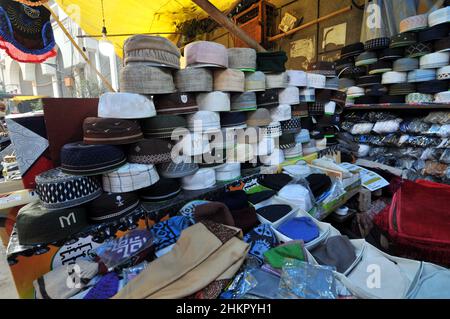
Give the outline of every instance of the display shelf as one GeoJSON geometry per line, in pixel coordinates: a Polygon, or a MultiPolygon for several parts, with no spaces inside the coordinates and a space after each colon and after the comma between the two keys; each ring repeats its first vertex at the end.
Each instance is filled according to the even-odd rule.
{"type": "Polygon", "coordinates": [[[389,104],[360,104],[346,105],[345,110],[353,110],[351,111],[358,110],[404,110],[402,109],[409,110],[422,110],[445,109],[450,109],[450,104],[432,103],[417,104],[395,103],[389,104]]]}
{"type": "Polygon", "coordinates": [[[7,249],[7,256],[9,264],[14,264],[17,256],[30,256],[44,254],[49,250],[49,245],[56,246],[62,246],[88,236],[92,236],[93,241],[100,243],[113,236],[120,231],[125,231],[136,228],[139,220],[152,221],[157,222],[166,215],[174,216],[187,203],[195,199],[213,200],[218,195],[229,187],[241,185],[260,176],[258,167],[257,169],[243,170],[241,178],[230,182],[219,182],[213,187],[204,190],[194,191],[183,191],[175,198],[165,202],[159,203],[144,203],[132,214],[113,222],[96,225],[91,225],[81,232],[62,241],[35,245],[21,245],[19,242],[17,232],[14,226],[7,249]]]}

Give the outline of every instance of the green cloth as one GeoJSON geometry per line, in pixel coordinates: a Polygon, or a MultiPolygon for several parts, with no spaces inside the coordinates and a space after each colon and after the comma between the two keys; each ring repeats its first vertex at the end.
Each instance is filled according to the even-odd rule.
{"type": "Polygon", "coordinates": [[[282,268],[284,259],[287,258],[295,259],[301,261],[307,261],[302,245],[297,242],[292,243],[288,243],[284,245],[280,245],[265,252],[264,255],[265,262],[274,268],[280,269],[282,268]]]}

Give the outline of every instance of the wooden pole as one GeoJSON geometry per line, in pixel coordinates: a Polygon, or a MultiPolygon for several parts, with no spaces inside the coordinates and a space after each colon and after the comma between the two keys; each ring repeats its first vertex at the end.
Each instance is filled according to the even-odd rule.
{"type": "Polygon", "coordinates": [[[287,32],[271,37],[267,41],[272,42],[285,37],[316,24],[336,16],[347,12],[352,10],[352,5],[345,7],[332,13],[319,18],[304,24],[287,32]]]}
{"type": "Polygon", "coordinates": [[[201,8],[213,19],[218,23],[225,28],[231,33],[242,40],[245,43],[258,52],[265,52],[266,50],[256,41],[252,38],[235,24],[224,14],[212,4],[207,0],[191,0],[201,8]]]}
{"type": "Polygon", "coordinates": [[[60,28],[61,28],[64,33],[80,54],[89,66],[93,69],[103,82],[108,89],[112,92],[116,92],[115,91],[111,84],[103,75],[92,63],[84,52],[79,46],[65,27],[56,14],[50,7],[48,3],[44,4],[44,6],[48,9],[60,28]]]}

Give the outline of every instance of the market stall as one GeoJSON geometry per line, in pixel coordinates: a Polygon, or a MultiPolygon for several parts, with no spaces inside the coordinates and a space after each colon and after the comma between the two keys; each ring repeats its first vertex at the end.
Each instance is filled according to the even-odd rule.
{"type": "MultiPolygon", "coordinates": [[[[293,56],[275,46],[270,50],[261,46],[350,12],[353,6],[339,8],[302,26],[285,22],[283,32],[257,41],[237,26],[243,21],[226,17],[231,11],[252,8],[260,18],[264,2],[239,7],[234,1],[176,1],[143,3],[139,1],[60,1],[56,1],[89,35],[111,42],[122,60],[117,93],[103,76],[99,77],[110,90],[93,99],[41,98],[42,111],[7,116],[6,121],[25,190],[5,195],[0,208],[13,210],[8,232],[3,240],[7,242],[7,258],[20,298],[44,299],[149,299],[158,298],[223,299],[390,299],[449,298],[450,276],[450,241],[447,230],[448,210],[443,207],[449,192],[449,185],[413,180],[431,176],[439,177],[438,182],[447,182],[448,128],[449,124],[447,66],[450,62],[445,40],[448,35],[450,20],[448,1],[438,1],[427,16],[410,17],[400,23],[401,34],[344,46],[337,62],[317,59],[308,63],[307,70],[287,67],[293,56]],[[176,24],[209,16],[248,47],[228,47],[218,42],[194,39],[180,46],[176,24]],[[374,264],[382,274],[374,285],[367,285],[374,264]],[[431,219],[421,213],[427,207],[434,213],[431,219]],[[406,83],[409,73],[420,85],[406,83]],[[384,245],[382,236],[387,236],[394,247],[384,245]],[[384,233],[374,240],[374,228],[384,233]],[[404,173],[396,163],[408,165],[404,173]],[[365,227],[367,223],[375,223],[377,227],[365,227]]],[[[51,16],[63,25],[46,1],[27,1],[19,7],[31,20],[39,11],[49,21],[51,16]]],[[[53,56],[51,44],[43,54],[42,58],[53,56]]],[[[29,59],[38,52],[24,50],[29,59]]],[[[50,30],[41,42],[52,38],[50,30]]]]}

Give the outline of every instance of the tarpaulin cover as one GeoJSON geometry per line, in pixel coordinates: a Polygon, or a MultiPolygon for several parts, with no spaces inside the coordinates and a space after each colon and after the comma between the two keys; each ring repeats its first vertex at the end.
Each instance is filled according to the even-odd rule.
{"type": "MultiPolygon", "coordinates": [[[[176,24],[189,20],[206,18],[207,14],[191,0],[153,0],[149,1],[139,0],[104,0],[103,3],[106,26],[108,34],[135,34],[155,32],[176,32],[176,24]]],[[[58,5],[89,35],[97,35],[101,34],[103,24],[102,21],[102,15],[101,0],[57,0],[58,5]]],[[[210,0],[219,10],[224,11],[230,8],[237,1],[233,0],[210,0]]],[[[114,43],[118,55],[122,57],[123,42],[128,36],[122,37],[110,37],[109,40],[114,43]]]]}

